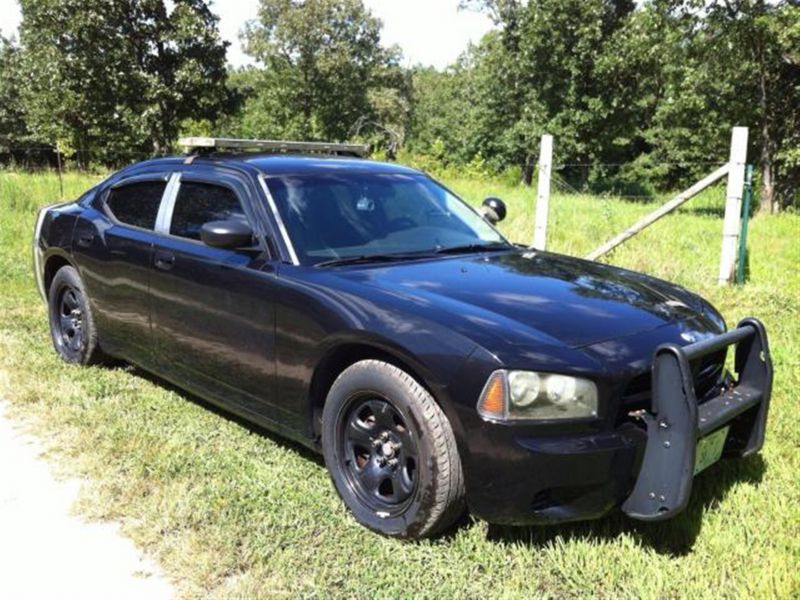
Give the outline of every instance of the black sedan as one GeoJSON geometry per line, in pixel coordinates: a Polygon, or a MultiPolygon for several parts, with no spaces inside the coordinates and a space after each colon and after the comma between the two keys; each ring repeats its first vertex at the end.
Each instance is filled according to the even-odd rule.
{"type": "Polygon", "coordinates": [[[131,362],[241,417],[321,451],[338,493],[360,523],[383,534],[408,538],[428,537],[448,527],[466,510],[494,523],[542,523],[597,518],[618,507],[635,519],[664,520],[686,508],[694,475],[723,456],[740,457],[760,450],[763,440],[773,375],[765,330],[758,320],[748,318],[731,331],[710,303],[679,287],[635,272],[513,245],[493,227],[506,211],[502,202],[490,198],[482,215],[425,174],[396,165],[340,156],[213,154],[146,161],[118,172],[74,202],[44,209],[38,217],[34,245],[36,279],[48,306],[53,345],[64,361],[86,365],[114,358],[131,362]],[[735,346],[735,376],[725,370],[727,346],[735,346]]]}

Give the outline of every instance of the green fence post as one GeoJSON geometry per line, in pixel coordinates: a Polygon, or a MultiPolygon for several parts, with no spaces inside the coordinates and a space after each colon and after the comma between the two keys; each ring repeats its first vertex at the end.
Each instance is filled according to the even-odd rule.
{"type": "Polygon", "coordinates": [[[752,188],[753,166],[748,164],[746,167],[743,197],[742,217],[741,228],[739,239],[739,247],[736,283],[742,286],[745,282],[746,275],[747,249],[747,241],[752,199],[752,188]]]}

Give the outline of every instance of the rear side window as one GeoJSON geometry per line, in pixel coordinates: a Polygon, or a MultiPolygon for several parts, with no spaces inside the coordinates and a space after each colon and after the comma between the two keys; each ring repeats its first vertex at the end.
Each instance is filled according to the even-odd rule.
{"type": "Polygon", "coordinates": [[[154,229],[160,204],[166,185],[165,181],[149,181],[124,185],[111,190],[106,201],[107,208],[118,221],[130,225],[147,229],[154,229]]]}
{"type": "Polygon", "coordinates": [[[212,221],[236,219],[246,221],[246,217],[236,194],[228,188],[211,184],[192,182],[181,182],[174,208],[170,230],[170,234],[191,239],[200,240],[200,230],[204,224],[212,221]]]}

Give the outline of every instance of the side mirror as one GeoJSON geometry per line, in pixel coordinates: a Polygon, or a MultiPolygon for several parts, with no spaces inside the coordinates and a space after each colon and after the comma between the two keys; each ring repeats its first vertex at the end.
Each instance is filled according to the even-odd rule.
{"type": "Polygon", "coordinates": [[[506,205],[501,199],[494,197],[487,197],[482,204],[482,212],[485,219],[494,225],[505,219],[507,212],[506,205]]]}
{"type": "Polygon", "coordinates": [[[253,246],[253,234],[252,230],[248,224],[240,220],[226,220],[224,221],[214,221],[206,223],[201,227],[201,240],[207,245],[213,247],[227,249],[233,249],[253,246]]]}

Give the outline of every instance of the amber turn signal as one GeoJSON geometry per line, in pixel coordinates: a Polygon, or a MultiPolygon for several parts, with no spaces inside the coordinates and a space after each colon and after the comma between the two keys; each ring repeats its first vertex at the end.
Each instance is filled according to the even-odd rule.
{"type": "Polygon", "coordinates": [[[506,403],[506,388],[505,375],[501,370],[492,375],[483,390],[478,406],[478,411],[484,418],[493,419],[503,419],[505,415],[506,403]]]}

